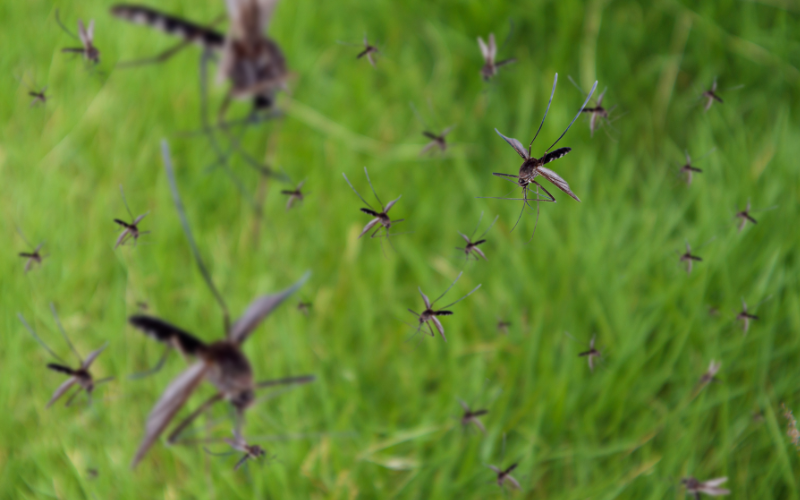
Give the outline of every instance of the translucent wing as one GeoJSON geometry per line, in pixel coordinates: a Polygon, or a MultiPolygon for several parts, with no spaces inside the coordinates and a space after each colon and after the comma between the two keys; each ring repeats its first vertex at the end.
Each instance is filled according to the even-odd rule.
{"type": "Polygon", "coordinates": [[[483,57],[487,62],[490,58],[490,56],[489,49],[484,41],[481,37],[478,37],[478,43],[483,57]]]}
{"type": "Polygon", "coordinates": [[[46,406],[48,408],[51,406],[71,388],[77,382],[77,378],[73,377],[70,377],[55,391],[46,406]]]}
{"type": "Polygon", "coordinates": [[[600,107],[605,94],[607,90],[607,86],[599,96],[598,95],[597,102],[597,107],[600,107]]]}
{"type": "Polygon", "coordinates": [[[467,244],[471,243],[471,241],[469,237],[468,237],[462,233],[458,232],[458,233],[467,243],[467,244]]]}
{"type": "Polygon", "coordinates": [[[391,208],[398,202],[401,197],[401,196],[396,199],[389,202],[386,206],[384,210],[384,213],[388,213],[391,208]]]}
{"type": "Polygon", "coordinates": [[[129,228],[125,228],[120,234],[117,240],[116,241],[114,248],[117,249],[124,241],[126,237],[129,233],[129,228]]]}
{"type": "Polygon", "coordinates": [[[431,305],[430,301],[426,295],[422,292],[421,288],[418,288],[419,292],[422,297],[425,304],[426,308],[430,309],[431,305]]]}
{"type": "Polygon", "coordinates": [[[258,0],[258,12],[260,27],[262,31],[267,29],[275,8],[279,0],[258,0]]]}
{"type": "Polygon", "coordinates": [[[201,382],[208,367],[202,362],[198,362],[184,371],[170,383],[150,413],[147,420],[145,435],[132,462],[131,468],[135,468],[175,415],[185,403],[193,391],[201,382]]]}
{"type": "Polygon", "coordinates": [[[376,218],[372,220],[364,227],[364,228],[360,234],[359,237],[360,238],[369,231],[378,223],[380,222],[380,219],[376,218]]]}
{"type": "Polygon", "coordinates": [[[89,44],[93,41],[94,30],[95,24],[93,18],[89,23],[89,25],[87,33],[89,44]]]}
{"type": "Polygon", "coordinates": [[[580,202],[580,200],[570,189],[568,183],[554,172],[548,169],[540,166],[537,170],[541,175],[547,179],[557,187],[566,193],[574,199],[580,202]]]}
{"type": "Polygon", "coordinates": [[[506,137],[495,128],[496,133],[504,139],[523,159],[529,159],[530,157],[526,149],[517,139],[513,138],[506,137]]]}
{"type": "Polygon", "coordinates": [[[726,477],[722,477],[720,478],[713,479],[705,481],[704,480],[704,485],[712,487],[716,487],[726,482],[727,482],[728,478],[726,477]]]}
{"type": "Polygon", "coordinates": [[[447,342],[443,326],[436,316],[432,316],[432,320],[440,334],[445,342],[447,342]]]}
{"type": "Polygon", "coordinates": [[[145,216],[149,214],[149,212],[146,212],[138,217],[133,221],[133,225],[137,225],[145,216]]]}
{"type": "Polygon", "coordinates": [[[489,38],[489,42],[488,47],[490,56],[490,60],[493,61],[495,60],[497,50],[495,38],[493,33],[490,33],[489,38]]]}
{"type": "MultiPolygon", "coordinates": [[[[78,34],[81,41],[84,46],[89,45],[91,41],[84,24],[82,20],[78,20],[78,34]]],[[[91,23],[90,26],[93,30],[93,26],[91,23]]]]}
{"type": "Polygon", "coordinates": [[[96,358],[106,349],[107,345],[105,343],[102,347],[90,353],[83,362],[81,368],[84,369],[88,369],[96,358]]]}
{"type": "Polygon", "coordinates": [[[244,342],[252,331],[263,321],[265,317],[308,281],[312,272],[308,271],[297,282],[287,289],[275,294],[267,295],[261,297],[252,302],[242,316],[233,325],[228,335],[229,339],[240,344],[244,342]]]}
{"type": "Polygon", "coordinates": [[[505,480],[509,481],[513,487],[517,489],[521,489],[521,487],[519,483],[513,476],[509,475],[505,477],[505,480]]]}

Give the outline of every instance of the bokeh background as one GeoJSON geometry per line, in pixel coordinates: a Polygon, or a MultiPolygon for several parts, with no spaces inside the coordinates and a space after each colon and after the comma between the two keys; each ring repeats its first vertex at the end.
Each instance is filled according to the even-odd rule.
{"type": "MultiPolygon", "coordinates": [[[[780,403],[800,412],[797,230],[800,144],[800,4],[791,0],[733,1],[389,1],[281,2],[268,31],[282,45],[293,74],[287,91],[277,100],[284,117],[247,130],[242,147],[307,187],[307,201],[288,212],[279,191],[291,185],[261,177],[239,158],[229,164],[242,188],[213,166],[215,154],[204,136],[185,133],[200,128],[199,49],[191,47],[163,65],[115,70],[116,62],[153,55],[175,43],[166,35],[112,18],[108,1],[35,1],[0,3],[0,131],[1,288],[0,497],[9,498],[448,498],[655,499],[684,497],[680,477],[727,477],[733,498],[797,498],[798,452],[789,441],[780,403]],[[146,302],[148,310],[209,340],[222,336],[221,312],[197,271],[171,199],[159,151],[160,138],[169,140],[189,221],[215,281],[236,315],[257,295],[283,289],[310,268],[313,279],[262,326],[245,346],[259,379],[313,372],[319,379],[262,403],[249,412],[245,435],[267,448],[272,459],[233,472],[236,457],[207,455],[201,445],[155,446],[136,471],[128,469],[148,412],[169,380],[186,366],[175,354],[159,374],[139,381],[126,378],[156,363],[162,348],[127,325],[126,318],[146,302]],[[533,152],[538,155],[561,134],[584,100],[566,76],[588,89],[596,78],[619,119],[590,137],[586,118],[580,118],[559,145],[574,149],[551,167],[568,181],[582,204],[553,188],[558,204],[544,204],[533,240],[535,213],[529,211],[512,233],[521,202],[475,199],[481,196],[517,196],[519,191],[490,172],[516,172],[520,160],[492,129],[528,143],[544,113],[555,72],[560,76],[552,108],[533,152]],[[110,342],[93,371],[118,378],[97,390],[93,403],[43,408],[62,378],[44,367],[49,358],[16,320],[21,311],[62,358],[70,355],[48,312],[52,301],[82,354],[110,342]],[[341,173],[368,197],[364,166],[384,201],[403,195],[391,214],[405,219],[392,243],[356,238],[367,219],[341,173]],[[419,309],[418,285],[433,298],[464,271],[447,299],[483,286],[443,320],[449,340],[413,335],[407,308],[419,309]],[[78,18],[94,19],[102,63],[93,69],[59,49],[75,44],[55,23],[55,9],[72,30],[78,18]],[[495,33],[500,45],[510,32],[499,56],[518,58],[488,85],[482,81],[477,37],[495,33]],[[113,249],[118,230],[111,219],[126,216],[118,185],[122,184],[134,215],[148,211],[139,245],[113,249]],[[484,224],[500,215],[483,248],[489,261],[465,263],[457,231],[470,233],[483,212],[484,224]],[[447,153],[419,157],[423,130],[455,125],[447,153]],[[488,410],[485,434],[461,427],[459,399],[488,410]],[[514,464],[523,491],[501,492],[487,466],[514,464]],[[677,175],[685,149],[698,158],[714,148],[690,188],[677,175]],[[27,249],[15,226],[50,256],[28,275],[17,253],[27,249]],[[593,374],[579,354],[594,334],[605,357],[593,374]],[[687,240],[704,259],[689,276],[676,260],[687,240]],[[365,31],[381,50],[375,70],[356,53],[365,31]],[[759,317],[745,337],[735,319],[743,297],[759,317]],[[697,392],[697,382],[712,359],[721,360],[720,382],[697,392]],[[700,94],[717,78],[724,103],[704,113],[700,94]],[[751,201],[759,223],[738,233],[734,213],[751,201]],[[31,108],[26,85],[48,86],[48,104],[31,108]],[[294,308],[300,300],[314,302],[308,318],[294,308]],[[507,335],[496,329],[500,319],[512,322],[507,335]],[[414,117],[412,102],[428,125],[414,117]]],[[[204,24],[224,13],[224,3],[168,0],[156,7],[204,24]]],[[[222,406],[191,430],[196,439],[228,436],[231,416],[222,406]]],[[[209,107],[218,110],[226,87],[214,86],[209,107]]],[[[186,408],[195,407],[212,389],[204,386],[186,408]]],[[[246,115],[246,104],[235,105],[229,115],[246,115]]],[[[223,442],[204,445],[214,452],[226,451],[223,442]]]]}

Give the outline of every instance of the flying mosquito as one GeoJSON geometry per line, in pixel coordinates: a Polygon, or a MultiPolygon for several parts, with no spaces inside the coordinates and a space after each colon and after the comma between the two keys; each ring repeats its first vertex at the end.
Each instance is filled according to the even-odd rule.
{"type": "MultiPolygon", "coordinates": [[[[680,167],[679,172],[680,174],[684,175],[687,185],[691,186],[693,179],[693,175],[696,173],[702,173],[703,170],[693,166],[691,157],[686,149],[685,151],[686,163],[680,167]]],[[[700,158],[695,161],[699,161],[698,162],[715,151],[716,148],[712,148],[711,150],[700,158]]]]}
{"type": "Polygon", "coordinates": [[[589,350],[579,353],[579,357],[587,357],[589,367],[591,372],[593,372],[594,364],[594,358],[600,358],[601,354],[595,347],[596,335],[593,335],[589,345],[589,350]]]}
{"type": "Polygon", "coordinates": [[[495,199],[520,200],[524,202],[520,215],[514,227],[518,224],[526,205],[530,206],[528,195],[528,190],[532,184],[536,186],[536,197],[532,200],[537,202],[537,225],[538,223],[538,202],[546,202],[555,203],[556,199],[540,184],[534,179],[541,175],[577,201],[581,201],[570,189],[568,183],[554,172],[543,166],[564,156],[572,150],[568,147],[562,148],[549,152],[564,136],[586,106],[597,87],[596,80],[586,100],[575,117],[558,139],[547,149],[541,158],[536,158],[531,155],[531,146],[539,134],[550,108],[556,87],[558,75],[556,74],[549,102],[542,121],[534,137],[526,150],[517,139],[506,137],[495,128],[496,133],[506,141],[524,160],[517,175],[493,172],[493,175],[501,177],[522,187],[524,197],[519,199],[513,198],[480,197],[495,199]],[[546,194],[548,198],[540,198],[539,193],[540,188],[546,194]]]}
{"type": "Polygon", "coordinates": [[[238,427],[242,422],[244,413],[255,401],[255,393],[257,389],[278,383],[310,382],[314,377],[290,378],[282,381],[256,383],[253,378],[252,366],[240,347],[266,317],[308,280],[309,272],[292,286],[281,292],[260,297],[253,301],[234,324],[230,325],[227,306],[212,281],[194,241],[177,188],[167,145],[164,141],[162,147],[165,167],[176,207],[198,267],[224,313],[225,337],[221,340],[208,344],[189,333],[158,318],[142,314],[133,315],[129,319],[129,323],[149,336],[179,350],[186,356],[196,358],[196,362],[174,379],[166,389],[148,416],[145,435],[133,460],[132,467],[137,465],[200,383],[205,379],[217,388],[217,393],[179,425],[170,438],[172,440],[196,417],[220,399],[228,400],[236,410],[238,427]]]}
{"type": "Polygon", "coordinates": [[[742,306],[742,310],[737,315],[735,319],[743,324],[742,325],[743,333],[746,335],[749,329],[750,323],[751,321],[755,321],[760,319],[759,317],[753,314],[748,312],[747,305],[743,297],[741,298],[742,306]]]}
{"type": "Polygon", "coordinates": [[[483,424],[478,418],[489,413],[489,409],[473,410],[463,401],[459,399],[459,403],[464,411],[464,413],[461,419],[461,424],[465,427],[471,424],[478,428],[481,432],[485,434],[486,430],[483,424]]]}
{"type": "MultiPolygon", "coordinates": [[[[223,440],[232,447],[236,451],[243,452],[244,454],[238,462],[234,465],[234,470],[237,470],[249,460],[257,460],[266,455],[266,451],[262,447],[256,444],[250,445],[246,441],[242,436],[238,429],[234,429],[234,439],[227,438],[223,440]]],[[[207,452],[213,455],[221,456],[228,455],[228,453],[215,453],[206,449],[207,452]]]]}
{"type": "Polygon", "coordinates": [[[25,81],[23,76],[23,79],[16,78],[18,81],[27,88],[27,95],[33,99],[28,107],[34,107],[40,104],[45,105],[47,101],[47,97],[46,93],[48,86],[43,86],[40,90],[36,90],[36,87],[30,85],[25,81]]]}
{"type": "Polygon", "coordinates": [[[704,107],[704,111],[707,112],[711,107],[715,101],[721,104],[724,102],[716,93],[717,91],[717,81],[715,77],[711,89],[707,90],[702,93],[702,98],[706,99],[706,103],[704,107]]]}
{"type": "Polygon", "coordinates": [[[282,190],[281,194],[288,196],[286,208],[288,210],[292,208],[295,202],[300,203],[304,200],[304,194],[302,191],[305,181],[306,180],[302,180],[293,190],[282,190]]]}
{"type": "MultiPolygon", "coordinates": [[[[430,140],[430,142],[424,146],[419,155],[423,156],[433,148],[437,147],[442,153],[446,152],[447,148],[446,136],[452,131],[455,125],[449,126],[439,133],[432,132],[433,127],[430,127],[421,116],[412,102],[409,102],[410,105],[417,119],[425,129],[421,134],[430,140]]],[[[432,111],[429,100],[428,104],[432,111]]]]}
{"type": "Polygon", "coordinates": [[[686,252],[680,255],[679,261],[686,264],[687,274],[690,274],[692,270],[694,262],[702,262],[703,259],[700,257],[691,253],[691,248],[688,242],[686,242],[686,252]]]}
{"type": "Polygon", "coordinates": [[[461,248],[457,247],[456,249],[465,253],[467,259],[472,255],[477,261],[479,257],[488,260],[485,255],[478,246],[486,242],[487,240],[482,238],[486,235],[496,222],[499,216],[496,216],[495,218],[485,231],[480,235],[476,241],[473,241],[472,238],[477,231],[483,216],[483,212],[482,212],[475,229],[469,237],[462,233],[458,233],[466,242],[465,247],[461,248]]]}
{"type": "Polygon", "coordinates": [[[511,472],[518,467],[518,463],[515,463],[503,470],[493,465],[487,465],[496,475],[496,482],[500,488],[504,488],[505,484],[508,483],[515,489],[522,489],[519,483],[512,475],[511,477],[511,472]]]}
{"type": "Polygon", "coordinates": [[[357,191],[344,173],[342,173],[347,183],[358,197],[369,207],[359,209],[364,213],[375,217],[371,221],[366,224],[359,236],[360,238],[378,224],[380,225],[371,236],[371,239],[375,237],[381,229],[385,229],[385,234],[388,238],[390,227],[405,220],[403,219],[391,220],[388,214],[389,210],[399,201],[400,197],[384,205],[378,196],[370,180],[366,167],[364,167],[364,171],[373,193],[381,207],[382,212],[377,212],[357,191]]]}
{"type": "Polygon", "coordinates": [[[357,55],[357,59],[361,59],[362,57],[366,57],[370,64],[374,67],[376,67],[376,63],[373,54],[377,55],[379,53],[379,49],[375,46],[368,44],[368,38],[365,32],[363,40],[364,49],[357,55]]]}
{"type": "Polygon", "coordinates": [[[726,496],[730,494],[730,490],[729,490],[718,487],[727,481],[727,477],[718,478],[704,481],[702,482],[692,477],[682,478],[681,483],[686,487],[687,493],[693,494],[694,498],[697,500],[701,499],[701,493],[711,496],[726,496]]]}
{"type": "Polygon", "coordinates": [[[721,366],[721,362],[717,362],[712,359],[707,370],[702,376],[699,382],[699,386],[704,386],[711,382],[719,382],[716,376],[721,366]]]}
{"type": "Polygon", "coordinates": [[[123,229],[116,241],[115,245],[115,249],[124,244],[132,238],[135,245],[139,237],[150,232],[151,231],[140,231],[138,225],[145,216],[149,214],[149,211],[135,218],[133,216],[127,203],[122,186],[120,184],[120,192],[127,211],[132,221],[130,224],[120,219],[114,219],[112,220],[123,228],[123,229]]]}
{"type": "MultiPolygon", "coordinates": [[[[251,99],[256,110],[270,108],[274,101],[275,92],[284,88],[288,73],[284,56],[279,46],[263,33],[271,18],[277,0],[231,0],[225,1],[231,26],[227,35],[145,6],[121,4],[113,6],[111,10],[112,15],[134,23],[146,25],[181,38],[186,42],[196,44],[203,48],[206,54],[221,53],[218,75],[218,81],[229,80],[231,85],[219,115],[223,117],[231,99],[251,99]]],[[[152,60],[158,62],[171,56],[177,50],[171,49],[166,53],[152,60]]]]}
{"type": "Polygon", "coordinates": [[[302,302],[302,301],[297,304],[297,310],[302,314],[305,316],[309,316],[311,308],[312,308],[313,304],[310,302],[302,302]]]}
{"type": "Polygon", "coordinates": [[[460,302],[468,297],[480,288],[480,284],[471,291],[459,299],[439,309],[433,309],[434,304],[446,295],[462,276],[463,272],[461,272],[447,289],[438,297],[432,303],[422,291],[420,287],[418,289],[426,308],[420,314],[408,308],[408,311],[416,316],[418,320],[417,333],[426,323],[430,332],[431,336],[436,336],[430,324],[432,322],[436,327],[445,342],[447,341],[443,326],[437,316],[448,316],[454,314],[448,308],[460,302]]]}
{"type": "Polygon", "coordinates": [[[497,323],[497,327],[498,331],[499,332],[503,334],[508,334],[509,327],[512,326],[512,322],[505,320],[501,320],[499,319],[497,323]]]}
{"type": "Polygon", "coordinates": [[[62,326],[53,303],[51,309],[55,321],[59,329],[70,348],[78,359],[80,364],[78,368],[70,368],[67,363],[50,349],[27,322],[22,314],[18,313],[17,317],[24,326],[34,338],[58,363],[48,363],[47,368],[60,373],[66,374],[70,377],[56,389],[46,406],[48,409],[55,403],[76,384],[80,387],[67,401],[66,406],[70,406],[72,402],[82,391],[86,391],[90,401],[92,393],[97,385],[110,381],[113,376],[95,381],[89,370],[93,362],[105,349],[106,345],[92,352],[84,360],[80,355],[70,340],[62,326]]]}
{"type": "MultiPolygon", "coordinates": [[[[601,94],[597,97],[595,107],[584,107],[581,112],[590,114],[590,136],[593,137],[594,130],[597,128],[604,122],[608,127],[613,128],[611,124],[610,115],[616,108],[616,105],[608,109],[602,107],[602,102],[608,87],[606,87],[601,94]]],[[[582,88],[568,75],[570,81],[582,94],[586,95],[582,88]]]]}
{"type": "Polygon", "coordinates": [[[757,224],[757,220],[751,215],[751,213],[771,210],[777,208],[777,206],[773,206],[768,208],[756,210],[751,210],[751,203],[749,199],[745,209],[736,213],[735,217],[740,220],[738,227],[738,231],[741,232],[745,227],[748,222],[753,224],[757,224]]]}
{"type": "Polygon", "coordinates": [[[497,53],[497,48],[494,34],[490,33],[488,40],[488,44],[480,37],[477,38],[481,53],[484,60],[484,64],[481,69],[481,74],[484,81],[488,81],[498,73],[500,67],[513,63],[517,60],[512,58],[497,62],[495,61],[497,53]]]}
{"type": "Polygon", "coordinates": [[[32,269],[35,264],[42,265],[43,259],[48,256],[41,253],[41,249],[45,243],[44,241],[40,243],[34,248],[32,244],[27,240],[21,230],[17,227],[17,232],[26,244],[34,250],[18,253],[18,256],[26,259],[25,267],[24,269],[26,274],[32,269]]]}
{"type": "Polygon", "coordinates": [[[87,29],[82,20],[78,19],[78,37],[67,29],[60,20],[58,10],[55,11],[56,20],[60,27],[71,37],[80,41],[82,46],[78,48],[63,48],[61,53],[77,53],[82,54],[86,60],[94,64],[99,64],[100,51],[94,45],[94,20],[91,20],[87,29]]]}

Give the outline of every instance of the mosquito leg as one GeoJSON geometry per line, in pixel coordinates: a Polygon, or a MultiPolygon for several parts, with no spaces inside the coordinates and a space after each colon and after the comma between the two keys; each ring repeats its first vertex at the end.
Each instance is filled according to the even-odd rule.
{"type": "MultiPolygon", "coordinates": [[[[76,397],[83,391],[83,388],[79,386],[77,390],[73,392],[74,393],[70,396],[65,405],[67,407],[71,406],[76,397]]],[[[89,404],[91,404],[91,393],[87,392],[87,393],[89,400],[89,404]]]]}
{"type": "Polygon", "coordinates": [[[190,45],[191,41],[182,41],[168,49],[152,57],[144,58],[128,61],[120,62],[115,66],[119,69],[127,69],[152,64],[158,64],[166,61],[179,52],[190,45]]]}
{"type": "Polygon", "coordinates": [[[215,403],[223,399],[222,394],[216,394],[207,400],[178,425],[169,436],[167,440],[168,444],[174,444],[177,442],[180,435],[196,418],[207,410],[215,403]]]}
{"type": "Polygon", "coordinates": [[[171,350],[168,345],[165,349],[164,353],[161,357],[158,362],[153,368],[146,370],[142,372],[131,374],[128,378],[133,380],[147,377],[156,373],[162,368],[166,361],[171,350]]]}

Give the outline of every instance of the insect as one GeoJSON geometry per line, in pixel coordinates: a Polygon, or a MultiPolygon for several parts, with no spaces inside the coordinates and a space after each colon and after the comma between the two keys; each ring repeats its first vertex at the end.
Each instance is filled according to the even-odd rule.
{"type": "Polygon", "coordinates": [[[56,10],[56,20],[60,27],[70,36],[80,41],[82,46],[78,48],[63,48],[61,53],[77,53],[82,54],[86,60],[94,64],[99,64],[100,51],[94,45],[94,20],[91,20],[87,29],[82,20],[78,19],[78,36],[76,36],[66,28],[60,20],[58,10],[56,10]]]}
{"type": "Polygon", "coordinates": [[[297,310],[304,315],[307,316],[310,314],[310,310],[313,304],[310,302],[299,302],[297,305],[297,310]]]}
{"type": "Polygon", "coordinates": [[[594,334],[590,341],[589,350],[584,352],[579,353],[579,357],[587,357],[589,368],[593,373],[594,362],[594,358],[600,358],[601,354],[595,347],[595,337],[594,334]]]}
{"type": "Polygon", "coordinates": [[[122,186],[120,184],[120,192],[127,211],[132,221],[130,224],[120,219],[113,219],[115,223],[121,226],[123,229],[116,241],[115,245],[115,249],[127,241],[132,238],[135,244],[140,236],[146,234],[150,233],[150,231],[140,231],[138,225],[145,216],[149,214],[149,211],[135,218],[133,216],[127,203],[122,186]]]}
{"type": "Polygon", "coordinates": [[[688,242],[685,243],[686,248],[686,252],[680,255],[679,261],[686,264],[687,275],[691,273],[693,266],[693,262],[702,262],[702,258],[696,255],[692,255],[690,246],[688,242]]]}
{"type": "MultiPolygon", "coordinates": [[[[686,149],[685,152],[686,163],[679,168],[679,173],[683,175],[686,181],[687,186],[691,186],[693,179],[694,173],[702,173],[703,170],[693,166],[691,157],[686,149]]],[[[713,152],[717,148],[712,148],[710,151],[697,160],[698,162],[713,152]]]]}
{"type": "Polygon", "coordinates": [[[506,320],[498,320],[497,324],[497,328],[500,333],[505,334],[506,334],[507,336],[509,327],[512,326],[512,323],[506,320]]]}
{"type": "Polygon", "coordinates": [[[230,325],[227,306],[212,281],[194,241],[177,188],[166,142],[162,142],[162,153],[175,204],[198,267],[205,280],[224,312],[225,338],[212,343],[206,343],[187,332],[159,318],[141,314],[133,315],[128,319],[131,325],[157,340],[177,349],[187,356],[195,358],[196,362],[174,379],[166,389],[148,416],[145,435],[133,460],[132,467],[137,465],[200,383],[205,379],[216,387],[217,392],[175,430],[170,439],[174,439],[193,419],[214,403],[222,399],[228,400],[236,410],[238,427],[246,410],[255,402],[255,390],[266,385],[254,382],[252,366],[240,347],[266,317],[308,280],[309,272],[292,286],[278,293],[259,297],[250,304],[243,314],[234,324],[230,325]]]}
{"type": "Polygon", "coordinates": [[[719,370],[722,364],[712,359],[707,370],[702,376],[699,383],[702,387],[703,386],[711,382],[716,382],[720,381],[716,378],[716,375],[719,370]]]}
{"type": "MultiPolygon", "coordinates": [[[[599,128],[600,124],[604,123],[609,127],[613,129],[612,122],[609,117],[616,107],[616,105],[608,109],[605,108],[601,105],[608,87],[606,87],[601,94],[597,97],[595,107],[584,107],[581,112],[590,114],[589,126],[590,124],[590,136],[593,137],[593,134],[596,128],[599,128]]],[[[582,94],[586,95],[582,88],[569,76],[567,77],[570,81],[582,94]]]]}
{"type": "Polygon", "coordinates": [[[436,327],[445,342],[447,341],[443,326],[437,316],[448,316],[454,314],[448,308],[460,302],[468,297],[480,288],[481,284],[477,286],[471,291],[459,299],[437,310],[433,309],[433,305],[439,300],[444,297],[462,276],[463,272],[461,272],[447,289],[438,297],[432,303],[422,291],[420,287],[418,289],[426,308],[420,314],[408,308],[409,312],[417,316],[418,320],[417,333],[426,323],[430,332],[431,336],[435,336],[433,329],[430,324],[432,322],[436,327]]]}
{"type": "Polygon", "coordinates": [[[504,488],[505,484],[508,483],[515,489],[522,489],[519,483],[512,475],[511,477],[511,472],[518,467],[518,463],[515,463],[503,470],[493,465],[488,466],[496,475],[496,481],[499,487],[504,488]]]}
{"type": "Polygon", "coordinates": [[[575,200],[580,202],[579,198],[570,190],[568,183],[554,172],[544,167],[544,165],[562,157],[571,152],[571,147],[562,148],[549,152],[564,136],[585,107],[597,87],[596,80],[586,100],[578,113],[562,134],[545,152],[541,158],[536,158],[531,155],[531,147],[542,127],[550,108],[556,87],[558,75],[556,74],[549,102],[540,126],[526,150],[517,139],[506,137],[495,128],[496,133],[506,141],[517,153],[524,160],[517,175],[493,172],[493,175],[504,178],[519,185],[523,190],[523,198],[519,199],[509,198],[498,198],[503,199],[521,200],[524,202],[517,223],[521,217],[526,205],[530,206],[528,195],[528,190],[532,184],[536,186],[536,196],[533,200],[537,202],[537,224],[538,222],[538,201],[555,203],[556,199],[540,184],[536,181],[536,177],[541,176],[548,180],[575,200]],[[539,188],[546,194],[548,198],[540,198],[539,193],[539,188]]]}
{"type": "Polygon", "coordinates": [[[738,231],[741,232],[745,227],[748,222],[753,224],[757,224],[757,220],[750,214],[754,212],[759,212],[771,210],[777,208],[777,206],[773,206],[768,208],[756,210],[751,210],[751,203],[749,199],[745,209],[740,211],[736,213],[735,217],[740,220],[738,227],[738,231]]]}
{"type": "Polygon", "coordinates": [[[709,90],[707,90],[702,93],[702,97],[706,99],[706,103],[704,107],[704,111],[708,111],[711,107],[715,101],[721,104],[724,102],[716,93],[717,91],[717,81],[718,80],[714,79],[712,86],[709,90]]]}
{"type": "Polygon", "coordinates": [[[489,413],[489,409],[471,410],[469,406],[464,401],[460,400],[458,401],[465,412],[461,418],[461,424],[465,427],[472,424],[485,434],[486,431],[484,426],[478,417],[485,415],[489,413]]]}
{"type": "Polygon", "coordinates": [[[48,87],[46,85],[39,90],[35,90],[35,86],[30,85],[22,79],[15,77],[19,82],[27,88],[27,95],[33,98],[29,106],[29,107],[33,107],[46,104],[47,100],[46,92],[48,87]]]}
{"type": "Polygon", "coordinates": [[[80,364],[78,368],[72,368],[52,350],[44,342],[27,322],[22,314],[18,313],[17,317],[24,326],[34,338],[58,363],[48,363],[46,368],[69,376],[69,378],[56,389],[46,406],[48,408],[54,404],[76,384],[80,387],[67,401],[66,406],[70,406],[72,402],[82,391],[86,392],[90,400],[93,391],[97,385],[113,380],[113,376],[95,381],[89,370],[94,361],[105,349],[106,345],[92,352],[84,360],[80,355],[70,340],[62,326],[56,311],[55,307],[52,303],[50,307],[55,321],[59,329],[70,348],[78,359],[80,364]]]}
{"type": "MultiPolygon", "coordinates": [[[[424,146],[419,155],[423,156],[434,147],[438,147],[443,154],[447,149],[446,137],[456,125],[447,126],[441,133],[437,133],[430,131],[434,128],[428,125],[419,113],[413,103],[411,101],[410,105],[418,121],[422,124],[425,129],[421,134],[430,140],[430,142],[424,146]]],[[[432,112],[432,107],[430,101],[428,103],[432,112]]]]}
{"type": "Polygon", "coordinates": [[[282,190],[281,194],[289,196],[286,207],[287,210],[291,209],[295,202],[302,202],[304,199],[304,193],[302,192],[302,188],[306,180],[302,180],[293,190],[282,190]]]}
{"type": "Polygon", "coordinates": [[[497,62],[495,61],[497,53],[497,48],[494,34],[490,33],[488,40],[488,44],[480,37],[477,38],[481,53],[484,60],[484,64],[481,69],[481,74],[484,81],[488,81],[498,73],[499,68],[508,64],[514,63],[516,59],[512,58],[497,62]]]}
{"type": "MultiPolygon", "coordinates": [[[[262,447],[256,444],[250,445],[246,441],[242,436],[238,429],[234,429],[234,439],[226,438],[223,440],[232,447],[236,451],[243,452],[244,454],[234,466],[234,470],[237,470],[249,460],[257,460],[262,457],[265,456],[266,452],[262,447]]],[[[221,456],[223,455],[227,455],[227,453],[214,453],[206,449],[209,454],[221,456]]]]}
{"type": "Polygon", "coordinates": [[[23,240],[32,250],[27,252],[22,252],[18,253],[18,256],[26,259],[25,267],[24,269],[26,274],[32,269],[35,264],[42,265],[43,259],[48,256],[41,253],[41,249],[45,243],[44,241],[40,243],[34,248],[32,244],[28,242],[21,230],[17,226],[17,232],[23,240]]]}
{"type": "Polygon", "coordinates": [[[373,193],[381,207],[382,212],[377,212],[357,191],[344,173],[342,173],[347,183],[358,197],[369,207],[359,209],[364,213],[375,217],[371,221],[366,224],[359,236],[360,238],[378,224],[381,226],[370,236],[374,238],[383,227],[387,237],[389,234],[389,230],[392,225],[403,221],[405,219],[391,220],[388,213],[391,209],[401,197],[391,201],[385,205],[380,200],[370,180],[366,166],[364,171],[373,193]]]}
{"type": "Polygon", "coordinates": [[[682,478],[681,483],[686,487],[687,493],[692,493],[696,500],[699,500],[701,493],[711,496],[725,496],[730,494],[730,490],[719,488],[719,486],[727,481],[727,477],[718,478],[704,481],[702,482],[692,477],[682,478]]]}
{"type": "Polygon", "coordinates": [[[750,323],[752,321],[759,320],[759,317],[755,315],[748,312],[747,305],[743,297],[741,298],[742,306],[742,311],[737,314],[736,320],[742,322],[743,333],[746,335],[749,329],[750,323]]]}
{"type": "Polygon", "coordinates": [[[477,261],[478,257],[488,260],[485,255],[478,246],[486,242],[487,240],[483,238],[494,225],[499,217],[497,216],[485,231],[480,235],[476,241],[472,241],[472,238],[480,225],[484,213],[482,212],[475,229],[469,237],[464,234],[459,232],[459,234],[466,242],[465,247],[461,248],[457,247],[456,249],[464,252],[467,259],[472,255],[477,261]]]}
{"type": "Polygon", "coordinates": [[[357,55],[357,59],[361,59],[362,57],[366,57],[370,64],[374,67],[376,67],[376,63],[373,54],[379,53],[379,49],[377,47],[373,46],[368,43],[368,38],[365,32],[363,40],[364,49],[357,55]]]}

